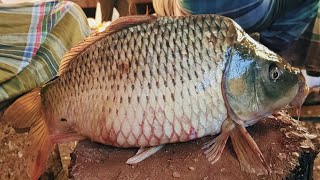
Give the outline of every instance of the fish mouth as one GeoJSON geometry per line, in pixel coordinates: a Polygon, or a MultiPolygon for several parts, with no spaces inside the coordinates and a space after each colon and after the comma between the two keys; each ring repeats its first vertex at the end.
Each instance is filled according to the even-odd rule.
{"type": "Polygon", "coordinates": [[[299,77],[299,83],[298,81],[299,88],[297,94],[290,103],[289,105],[294,108],[298,108],[300,109],[304,102],[307,97],[307,96],[309,93],[309,88],[306,83],[306,81],[303,75],[301,74],[299,77]]]}

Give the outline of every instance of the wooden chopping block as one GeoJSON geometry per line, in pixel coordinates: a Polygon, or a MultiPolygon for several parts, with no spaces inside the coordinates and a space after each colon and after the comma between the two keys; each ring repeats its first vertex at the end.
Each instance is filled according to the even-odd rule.
{"type": "Polygon", "coordinates": [[[201,148],[204,142],[213,138],[208,137],[184,143],[168,144],[158,152],[145,160],[135,165],[127,165],[125,161],[136,153],[137,148],[129,149],[122,149],[96,143],[92,142],[88,140],[80,141],[72,155],[72,161],[69,170],[69,178],[74,179],[175,179],[179,178],[184,179],[272,179],[307,179],[312,178],[312,174],[313,162],[319,150],[320,138],[310,134],[303,128],[299,122],[292,119],[286,113],[279,113],[272,117],[268,118],[247,129],[260,148],[267,162],[273,171],[271,175],[258,176],[241,171],[238,161],[229,140],[222,154],[221,158],[216,164],[212,165],[206,159],[201,148]]]}

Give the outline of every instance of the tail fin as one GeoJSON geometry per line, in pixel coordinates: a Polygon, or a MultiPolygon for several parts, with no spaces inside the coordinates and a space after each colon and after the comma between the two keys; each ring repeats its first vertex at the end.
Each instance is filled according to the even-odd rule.
{"type": "Polygon", "coordinates": [[[11,124],[15,128],[30,128],[29,135],[32,143],[27,151],[27,154],[36,157],[31,166],[32,170],[28,172],[32,179],[38,179],[44,171],[46,166],[46,162],[51,151],[53,147],[53,143],[49,138],[49,129],[46,123],[45,115],[43,111],[42,106],[40,92],[40,87],[27,94],[21,97],[17,100],[5,111],[3,116],[5,120],[11,124]]]}

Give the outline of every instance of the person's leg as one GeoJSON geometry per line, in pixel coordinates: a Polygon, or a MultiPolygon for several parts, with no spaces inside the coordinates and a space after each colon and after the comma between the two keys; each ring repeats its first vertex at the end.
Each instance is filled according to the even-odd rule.
{"type": "Polygon", "coordinates": [[[280,55],[286,59],[293,65],[301,68],[306,69],[307,73],[306,74],[310,76],[314,76],[319,77],[320,75],[320,27],[320,19],[319,14],[320,16],[320,11],[318,11],[318,15],[316,17],[306,30],[298,40],[292,43],[285,49],[279,52],[280,55]]]}
{"type": "Polygon", "coordinates": [[[302,38],[310,42],[307,52],[306,56],[305,65],[306,70],[308,75],[320,77],[320,10],[319,8],[318,14],[316,18],[312,27],[312,28],[308,29],[302,38]]]}
{"type": "Polygon", "coordinates": [[[42,2],[38,2],[18,4],[1,4],[0,7],[0,58],[0,107],[2,102],[19,96],[35,88],[40,86],[56,76],[61,61],[66,51],[67,51],[88,36],[90,32],[86,16],[80,7],[71,1],[58,1],[42,2]]]}
{"type": "Polygon", "coordinates": [[[102,21],[111,21],[113,12],[113,8],[115,7],[116,0],[99,0],[99,2],[101,6],[102,21]]]}
{"type": "MultiPolygon", "coordinates": [[[[119,13],[120,17],[123,16],[128,16],[129,14],[129,0],[117,0],[115,6],[115,7],[119,13]]],[[[134,13],[133,14],[136,12],[132,12],[130,14],[134,13]]]]}

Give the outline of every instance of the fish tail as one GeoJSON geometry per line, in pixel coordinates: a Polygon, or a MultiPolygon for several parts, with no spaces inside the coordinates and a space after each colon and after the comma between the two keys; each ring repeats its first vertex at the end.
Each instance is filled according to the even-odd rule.
{"type": "Polygon", "coordinates": [[[44,171],[46,166],[46,162],[53,147],[54,143],[50,140],[49,135],[50,130],[47,124],[46,118],[41,101],[41,96],[40,92],[41,88],[38,88],[21,97],[17,100],[5,111],[3,116],[5,120],[15,128],[18,129],[30,129],[29,134],[29,139],[31,140],[31,144],[28,148],[26,154],[27,154],[35,158],[32,164],[31,168],[28,172],[32,179],[37,179],[44,171]]]}

